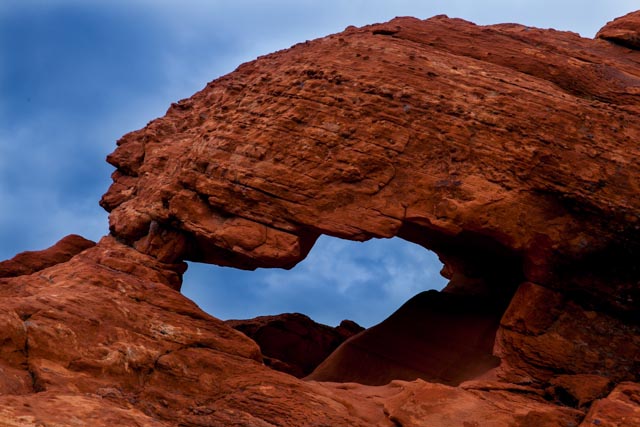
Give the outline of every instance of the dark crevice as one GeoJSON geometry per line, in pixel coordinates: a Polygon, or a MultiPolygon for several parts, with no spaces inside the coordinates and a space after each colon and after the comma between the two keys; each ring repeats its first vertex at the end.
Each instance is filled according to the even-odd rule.
{"type": "Polygon", "coordinates": [[[601,37],[599,38],[605,40],[612,44],[620,46],[631,50],[640,51],[640,34],[638,37],[629,40],[627,39],[615,37],[601,37]]]}
{"type": "Polygon", "coordinates": [[[500,387],[496,387],[495,384],[489,385],[471,386],[464,387],[464,390],[489,392],[504,391],[509,393],[514,394],[525,396],[535,396],[539,397],[544,394],[540,390],[526,386],[519,385],[512,383],[506,383],[500,387]]]}
{"type": "Polygon", "coordinates": [[[388,409],[385,407],[383,407],[383,412],[384,414],[390,422],[392,422],[394,427],[403,427],[403,425],[401,421],[396,417],[390,414],[388,409]]]}
{"type": "Polygon", "coordinates": [[[607,314],[631,324],[640,325],[640,265],[637,261],[640,257],[640,247],[622,242],[618,242],[594,251],[579,260],[567,259],[561,259],[555,269],[554,282],[561,286],[565,295],[586,309],[596,310],[607,314]]]}
{"type": "Polygon", "coordinates": [[[29,329],[27,325],[25,325],[26,335],[24,350],[23,350],[25,358],[25,365],[31,379],[33,392],[37,393],[45,391],[45,388],[40,379],[37,373],[33,368],[31,364],[30,359],[29,329]]]}
{"type": "Polygon", "coordinates": [[[550,398],[547,400],[554,400],[558,403],[562,405],[574,408],[578,408],[579,404],[579,400],[572,394],[569,391],[562,387],[555,387],[554,391],[552,396],[547,396],[550,398]]]}
{"type": "Polygon", "coordinates": [[[435,252],[443,263],[444,267],[441,274],[450,280],[444,292],[486,297],[496,309],[504,311],[509,303],[517,288],[525,279],[523,268],[524,263],[522,254],[511,249],[499,242],[497,238],[470,231],[464,231],[454,236],[445,234],[426,227],[411,223],[405,222],[398,232],[398,236],[435,252]]]}
{"type": "Polygon", "coordinates": [[[399,30],[383,29],[377,29],[372,31],[372,34],[375,35],[393,36],[399,32],[399,30]]]}

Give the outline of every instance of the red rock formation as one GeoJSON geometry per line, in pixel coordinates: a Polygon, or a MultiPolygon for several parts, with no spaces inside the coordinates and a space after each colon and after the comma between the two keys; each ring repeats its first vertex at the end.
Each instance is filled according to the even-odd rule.
{"type": "Polygon", "coordinates": [[[595,425],[607,427],[617,427],[636,426],[640,425],[640,386],[636,383],[622,383],[616,387],[607,398],[595,402],[587,416],[579,427],[586,427],[595,425]]]}
{"type": "MultiPolygon", "coordinates": [[[[70,259],[28,275],[0,279],[0,425],[84,423],[93,425],[292,426],[326,425],[337,426],[631,426],[638,425],[640,360],[640,197],[640,146],[640,56],[636,12],[607,25],[593,41],[573,34],[509,24],[483,27],[441,16],[424,21],[407,18],[343,32],[261,58],[212,83],[191,98],[173,105],[164,117],[122,138],[108,160],[115,166],[114,183],[100,203],[110,212],[110,236],[70,259]],[[411,314],[425,321],[447,320],[452,339],[439,339],[436,324],[425,325],[434,348],[422,349],[422,356],[455,355],[465,366],[419,368],[432,381],[460,383],[457,387],[423,380],[395,381],[383,386],[303,381],[264,367],[258,345],[224,323],[204,313],[177,292],[187,259],[243,268],[290,267],[305,257],[320,233],[356,240],[396,235],[436,251],[446,265],[443,272],[451,281],[442,300],[493,301],[506,309],[495,332],[492,354],[500,365],[471,381],[468,364],[480,364],[488,350],[498,311],[464,310],[459,324],[432,305],[411,314]],[[445,346],[473,350],[466,360],[445,346]],[[476,326],[481,336],[468,337],[467,325],[476,326]]],[[[386,346],[388,324],[413,325],[400,314],[383,325],[373,344],[386,346]]]]}
{"type": "MultiPolygon", "coordinates": [[[[640,236],[639,162],[638,137],[639,53],[602,40],[588,40],[572,34],[511,25],[480,27],[463,21],[438,17],[425,21],[406,18],[305,43],[245,65],[190,98],[172,106],[166,116],[124,137],[108,160],[117,167],[114,184],[101,203],[109,210],[112,233],[149,254],[249,268],[274,266],[290,267],[305,256],[319,233],[359,240],[396,235],[436,251],[444,261],[454,286],[509,300],[521,282],[557,290],[576,304],[605,318],[636,317],[639,310],[637,261],[640,236]],[[146,249],[148,239],[158,240],[157,248],[146,249]]],[[[559,365],[553,354],[537,353],[535,363],[514,350],[503,367],[505,378],[544,383],[559,365]]],[[[584,368],[628,379],[635,366],[627,351],[611,358],[601,345],[584,368]]],[[[499,334],[498,351],[509,344],[505,337],[524,333],[509,326],[499,334]]],[[[562,370],[576,365],[563,355],[562,370]]]]}
{"type": "Polygon", "coordinates": [[[599,31],[596,37],[633,49],[640,49],[640,33],[638,29],[640,26],[640,16],[637,12],[633,12],[625,16],[616,19],[608,24],[599,31]]]}
{"type": "Polygon", "coordinates": [[[168,285],[183,268],[181,264],[164,264],[107,236],[94,247],[79,254],[66,263],[59,264],[32,275],[0,280],[0,355],[0,425],[82,425],[109,426],[117,425],[160,426],[188,425],[215,426],[275,424],[297,426],[313,424],[367,426],[366,422],[354,416],[336,400],[341,392],[306,383],[264,367],[258,346],[246,336],[207,314],[168,285]]]}
{"type": "Polygon", "coordinates": [[[441,425],[451,419],[461,425],[468,420],[514,420],[534,417],[555,420],[577,420],[583,415],[580,411],[560,407],[546,402],[530,390],[511,395],[503,389],[486,390],[487,385],[469,385],[468,389],[418,382],[412,383],[396,382],[384,387],[373,387],[305,382],[267,368],[260,363],[261,355],[255,343],[222,322],[200,311],[194,304],[166,285],[182,266],[164,264],[108,237],[94,247],[65,262],[32,275],[0,280],[2,324],[0,415],[0,425],[93,425],[172,426],[179,425],[212,426],[324,425],[339,426],[393,426],[402,421],[406,425],[441,425]],[[453,413],[445,415],[440,411],[429,411],[419,402],[431,402],[434,395],[439,397],[453,413]],[[426,413],[424,424],[407,423],[408,416],[426,413]]]}
{"type": "Polygon", "coordinates": [[[17,255],[12,259],[0,262],[0,278],[7,277],[12,277],[31,274],[60,263],[64,263],[80,252],[95,245],[96,243],[77,235],[69,235],[60,240],[53,246],[45,250],[24,252],[17,255]]]}
{"type": "Polygon", "coordinates": [[[352,321],[344,320],[339,326],[334,328],[315,322],[307,316],[299,313],[289,313],[273,316],[263,316],[246,320],[227,320],[226,324],[244,333],[258,344],[264,357],[265,364],[272,368],[300,378],[308,375],[322,362],[344,341],[365,329],[352,321]]]}

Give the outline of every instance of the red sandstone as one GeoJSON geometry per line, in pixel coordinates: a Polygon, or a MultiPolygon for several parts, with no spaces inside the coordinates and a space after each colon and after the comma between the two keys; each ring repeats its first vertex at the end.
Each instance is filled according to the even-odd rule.
{"type": "Polygon", "coordinates": [[[107,160],[116,167],[114,182],[100,203],[109,211],[111,234],[96,245],[76,244],[1,264],[0,425],[296,426],[640,426],[640,50],[637,49],[639,11],[609,23],[594,41],[575,34],[509,24],[483,27],[441,15],[425,21],[407,18],[360,28],[291,47],[247,64],[170,108],[167,115],[123,137],[107,160]],[[439,297],[452,307],[463,300],[464,311],[439,312],[440,306],[421,304],[348,341],[311,376],[332,382],[304,381],[263,366],[264,359],[256,342],[199,309],[178,292],[187,259],[249,269],[258,267],[290,267],[303,259],[321,234],[357,240],[398,236],[438,252],[450,283],[439,297]],[[390,343],[420,352],[397,365],[418,363],[409,374],[395,364],[403,348],[385,348],[390,343]],[[372,363],[362,359],[355,379],[348,376],[354,363],[354,345],[363,343],[372,363]],[[379,386],[346,383],[350,378],[379,386]],[[388,371],[375,377],[372,367],[388,371]]]}

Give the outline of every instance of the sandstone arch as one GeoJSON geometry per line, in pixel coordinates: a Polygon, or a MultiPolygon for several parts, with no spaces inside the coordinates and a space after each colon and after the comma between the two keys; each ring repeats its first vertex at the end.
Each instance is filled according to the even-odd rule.
{"type": "Polygon", "coordinates": [[[638,11],[605,26],[596,40],[581,39],[575,34],[510,25],[482,27],[441,16],[425,21],[404,18],[335,35],[264,57],[213,83],[192,98],[173,105],[166,116],[123,138],[109,160],[116,168],[113,185],[101,201],[110,214],[111,233],[95,245],[72,236],[46,252],[24,254],[0,265],[0,355],[0,423],[16,425],[90,420],[97,425],[318,425],[347,426],[552,425],[639,425],[639,229],[638,96],[639,90],[638,11]],[[178,292],[186,258],[246,268],[293,265],[305,256],[319,233],[353,239],[398,235],[435,249],[446,261],[454,292],[508,297],[491,352],[501,365],[456,387],[424,381],[396,381],[377,387],[304,381],[266,368],[256,344],[197,307],[178,292]]]}
{"type": "MultiPolygon", "coordinates": [[[[599,313],[614,322],[638,312],[636,260],[640,251],[639,163],[632,160],[638,157],[637,89],[640,85],[637,52],[600,40],[587,40],[570,33],[555,33],[514,25],[479,27],[465,21],[436,17],[426,21],[403,18],[304,43],[244,65],[188,99],[172,105],[166,116],[122,138],[108,159],[116,168],[114,183],[101,202],[109,212],[112,235],[168,263],[188,259],[250,269],[257,267],[290,267],[305,257],[320,233],[355,240],[396,235],[434,250],[443,260],[448,271],[467,292],[495,292],[508,301],[516,288],[554,295],[541,300],[551,312],[570,303],[599,313]],[[481,280],[464,280],[472,269],[481,280]]],[[[524,360],[514,341],[531,341],[527,327],[504,320],[496,351],[513,375],[544,381],[554,370],[574,368],[552,359],[524,360]]],[[[587,369],[626,378],[632,363],[626,353],[615,369],[603,367],[607,358],[602,354],[587,369]]],[[[548,318],[539,334],[561,327],[548,318]]]]}

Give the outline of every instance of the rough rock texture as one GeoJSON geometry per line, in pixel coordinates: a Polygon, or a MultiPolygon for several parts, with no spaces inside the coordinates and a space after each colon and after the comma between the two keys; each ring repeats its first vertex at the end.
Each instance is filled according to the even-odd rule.
{"type": "Polygon", "coordinates": [[[582,306],[566,295],[531,283],[524,283],[519,288],[503,317],[497,334],[494,354],[501,358],[503,363],[502,378],[510,381],[527,383],[550,379],[557,374],[594,374],[603,376],[615,381],[640,380],[640,335],[637,320],[630,322],[592,307],[582,306]]]}
{"type": "Polygon", "coordinates": [[[45,250],[39,251],[29,251],[18,254],[12,259],[0,262],[0,278],[7,277],[12,277],[31,274],[51,266],[68,261],[75,255],[95,245],[95,242],[86,239],[77,235],[69,235],[60,240],[53,246],[45,250]]]}
{"type": "Polygon", "coordinates": [[[640,201],[639,123],[640,53],[606,41],[584,39],[575,34],[510,25],[483,27],[441,16],[425,21],[404,17],[378,26],[347,29],[344,33],[296,46],[242,66],[190,98],[172,106],[166,116],[122,138],[108,160],[117,167],[113,185],[101,202],[109,211],[112,234],[160,260],[189,259],[247,268],[293,265],[304,257],[320,233],[352,239],[399,236],[436,251],[444,263],[450,291],[490,296],[508,302],[515,293],[515,301],[497,334],[496,351],[503,361],[499,376],[508,381],[545,383],[555,374],[597,373],[617,380],[638,380],[640,201]],[[533,330],[510,318],[529,308],[520,302],[544,292],[538,301],[545,306],[543,319],[531,318],[533,330]]]}
{"type": "Polygon", "coordinates": [[[589,427],[596,425],[606,427],[615,427],[640,426],[640,385],[636,383],[620,383],[611,393],[607,398],[597,401],[591,408],[587,416],[579,427],[589,427]]]}
{"type": "Polygon", "coordinates": [[[226,324],[243,333],[252,339],[259,345],[265,364],[272,368],[295,376],[299,378],[307,376],[343,342],[354,335],[365,329],[353,321],[343,320],[336,328],[314,322],[308,316],[298,313],[287,313],[273,316],[261,316],[253,319],[225,321],[226,324]]]}
{"type": "Polygon", "coordinates": [[[596,37],[610,41],[632,49],[640,50],[640,14],[637,12],[633,12],[625,16],[616,19],[608,24],[599,31],[596,37]]]}
{"type": "Polygon", "coordinates": [[[307,382],[265,367],[256,343],[223,322],[206,314],[168,285],[168,278],[181,271],[182,266],[161,263],[107,236],[95,246],[70,260],[32,275],[0,280],[2,312],[0,334],[1,350],[0,425],[12,426],[71,425],[113,426],[313,426],[397,426],[400,419],[407,425],[447,425],[475,420],[497,419],[505,423],[534,416],[552,420],[576,420],[585,415],[579,411],[550,404],[530,390],[511,395],[502,385],[472,385],[466,390],[436,384],[396,382],[383,387],[307,382]],[[405,423],[412,413],[421,414],[426,410],[420,399],[431,399],[439,395],[451,414],[435,411],[417,424],[405,423]]]}
{"type": "Polygon", "coordinates": [[[66,263],[59,264],[32,275],[0,280],[0,344],[0,425],[21,426],[53,425],[132,426],[162,425],[243,426],[368,425],[330,396],[341,393],[306,383],[264,367],[258,346],[246,336],[200,310],[190,301],[168,286],[172,277],[185,268],[180,264],[164,264],[106,236],[96,246],[81,253],[66,263]]]}
{"type": "MultiPolygon", "coordinates": [[[[634,49],[638,11],[608,25],[594,41],[575,34],[509,24],[484,27],[442,16],[423,21],[411,18],[346,31],[261,58],[212,83],[191,98],[174,104],[164,117],[122,138],[108,159],[116,168],[113,184],[100,203],[110,212],[110,236],[72,258],[28,275],[0,279],[0,425],[377,426],[638,426],[640,366],[640,164],[640,51],[634,49]],[[445,264],[443,272],[450,280],[442,299],[488,301],[507,311],[488,310],[495,333],[473,339],[457,330],[451,340],[434,339],[424,355],[447,354],[444,344],[474,355],[461,366],[439,364],[428,380],[396,381],[381,386],[305,381],[264,367],[258,346],[244,335],[203,312],[177,292],[187,259],[243,268],[291,267],[305,257],[320,233],[351,239],[398,236],[436,251],[445,264]],[[500,366],[486,365],[473,380],[465,373],[469,365],[485,360],[492,337],[491,357],[500,366]]],[[[437,318],[439,307],[428,305],[414,314],[427,321],[437,318]]],[[[379,357],[365,368],[389,369],[392,365],[379,357]]]]}

